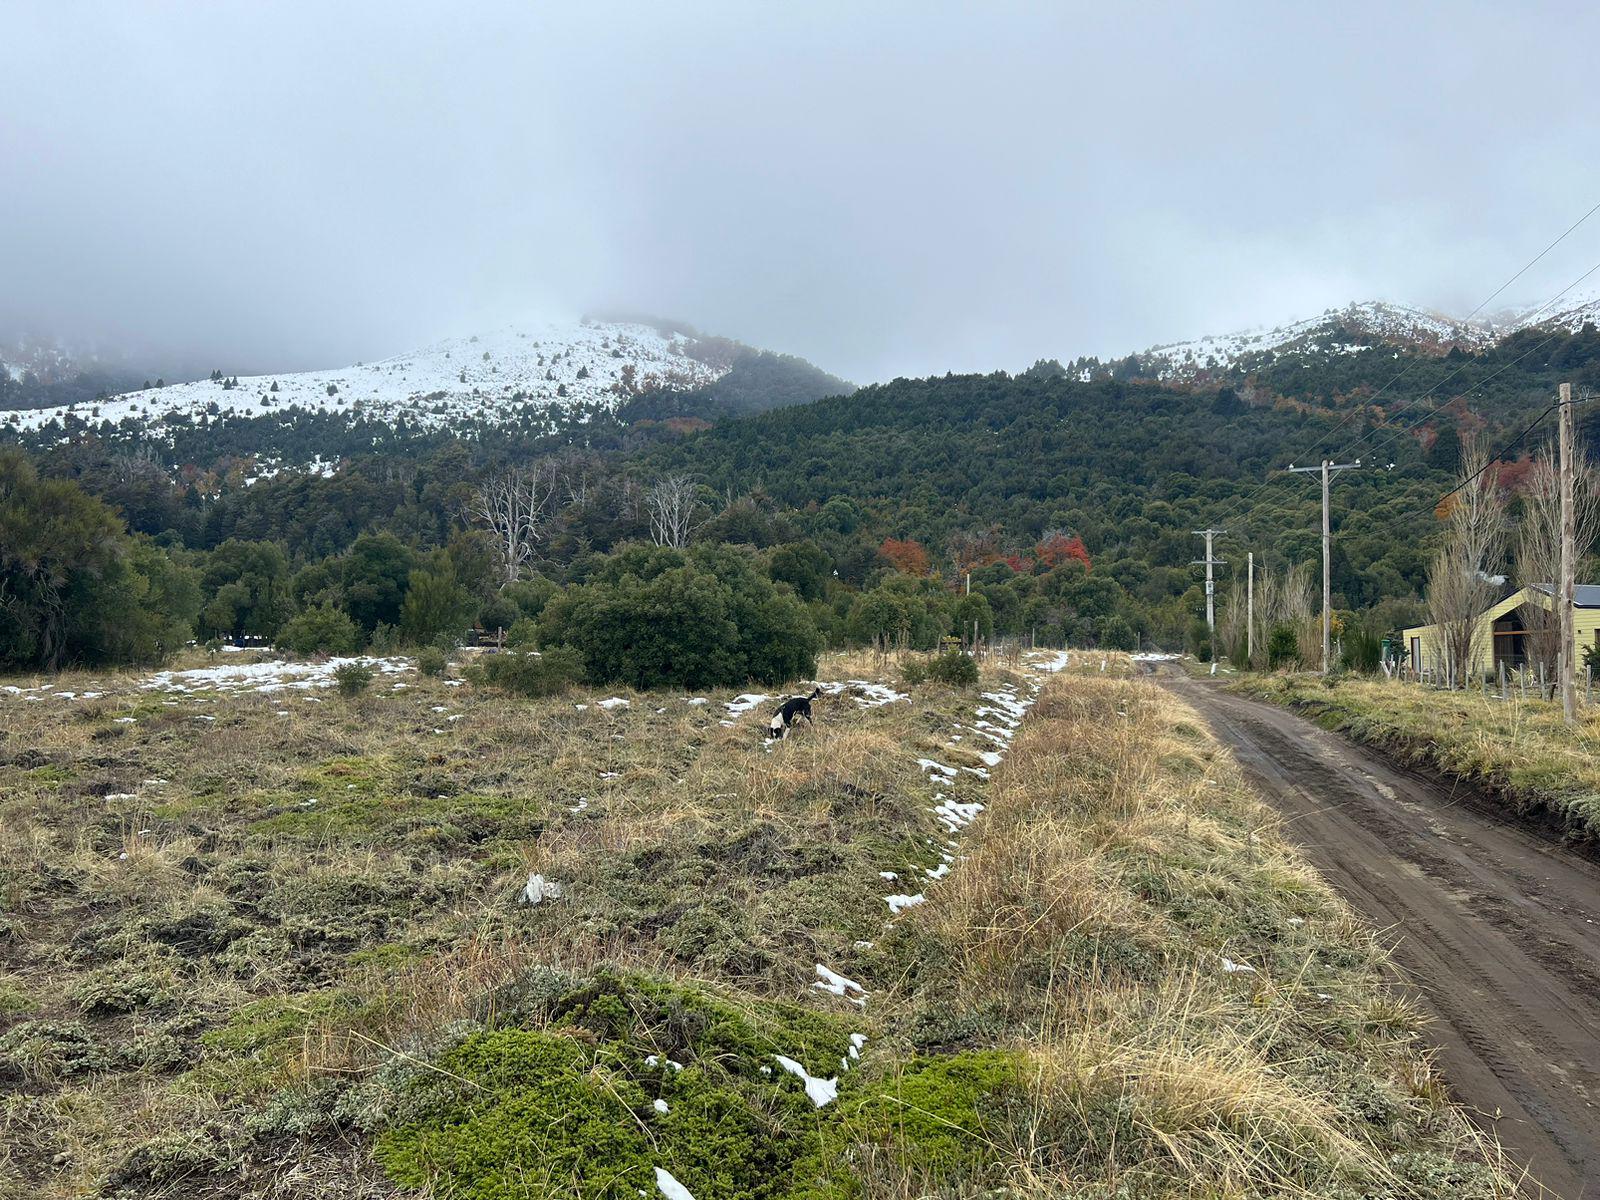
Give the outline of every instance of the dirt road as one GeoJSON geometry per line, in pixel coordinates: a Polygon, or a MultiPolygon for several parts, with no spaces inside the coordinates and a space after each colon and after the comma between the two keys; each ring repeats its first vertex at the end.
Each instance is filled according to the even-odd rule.
{"type": "Polygon", "coordinates": [[[1197,708],[1288,823],[1288,831],[1355,908],[1389,933],[1399,963],[1434,1016],[1442,1070],[1459,1099],[1481,1113],[1516,1162],[1529,1166],[1528,1195],[1600,1200],[1600,867],[1463,803],[1449,789],[1395,769],[1378,756],[1279,708],[1225,693],[1211,683],[1169,675],[1161,681],[1197,708]]]}

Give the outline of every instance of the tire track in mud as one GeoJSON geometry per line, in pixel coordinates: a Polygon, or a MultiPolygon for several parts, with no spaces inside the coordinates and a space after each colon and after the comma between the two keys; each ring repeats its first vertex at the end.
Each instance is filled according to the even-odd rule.
{"type": "Polygon", "coordinates": [[[1435,1021],[1430,1032],[1439,1047],[1439,1064],[1455,1095],[1495,1131],[1515,1163],[1528,1166],[1527,1195],[1572,1199],[1600,1197],[1600,866],[1466,804],[1447,787],[1400,771],[1380,757],[1281,708],[1224,692],[1213,684],[1167,674],[1160,681],[1200,712],[1264,796],[1284,816],[1287,833],[1356,909],[1384,930],[1403,974],[1435,1021]]]}

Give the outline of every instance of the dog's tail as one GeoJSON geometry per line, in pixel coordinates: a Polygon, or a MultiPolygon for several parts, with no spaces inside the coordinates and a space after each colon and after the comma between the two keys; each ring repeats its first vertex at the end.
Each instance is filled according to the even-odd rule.
{"type": "Polygon", "coordinates": [[[817,698],[821,695],[820,683],[807,698],[809,700],[813,700],[817,698]]]}

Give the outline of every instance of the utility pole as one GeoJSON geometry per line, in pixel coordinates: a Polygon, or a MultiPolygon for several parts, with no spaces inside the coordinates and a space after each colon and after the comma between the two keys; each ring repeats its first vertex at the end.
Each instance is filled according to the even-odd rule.
{"type": "Polygon", "coordinates": [[[1287,470],[1293,473],[1309,473],[1320,472],[1322,493],[1322,572],[1323,594],[1322,623],[1322,673],[1327,676],[1330,666],[1331,622],[1331,585],[1330,581],[1331,559],[1330,494],[1331,473],[1360,468],[1361,460],[1341,465],[1324,459],[1319,467],[1297,467],[1292,464],[1287,470]]]}
{"type": "Polygon", "coordinates": [[[1571,383],[1561,383],[1559,388],[1559,485],[1561,511],[1560,585],[1558,601],[1560,648],[1558,666],[1563,715],[1567,725],[1575,724],[1576,706],[1574,683],[1576,638],[1574,624],[1575,582],[1575,521],[1574,498],[1576,468],[1574,414],[1571,383]]]}
{"type": "Polygon", "coordinates": [[[1252,665],[1254,661],[1254,648],[1253,638],[1254,630],[1253,607],[1253,550],[1247,553],[1247,658],[1252,665]]]}
{"type": "Polygon", "coordinates": [[[1214,639],[1215,620],[1214,605],[1214,583],[1213,566],[1224,564],[1226,560],[1217,560],[1213,554],[1213,537],[1226,531],[1222,529],[1209,528],[1192,532],[1205,538],[1206,547],[1205,558],[1201,560],[1192,560],[1191,565],[1205,565],[1205,575],[1206,617],[1209,635],[1212,639],[1212,654],[1214,660],[1216,651],[1214,639]]]}

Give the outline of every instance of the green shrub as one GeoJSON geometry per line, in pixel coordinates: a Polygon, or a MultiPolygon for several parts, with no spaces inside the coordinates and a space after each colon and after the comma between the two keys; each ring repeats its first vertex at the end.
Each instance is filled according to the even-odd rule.
{"type": "Polygon", "coordinates": [[[343,655],[356,653],[360,646],[360,632],[352,619],[340,609],[330,604],[320,604],[304,610],[281,626],[275,641],[277,648],[293,655],[303,657],[319,654],[343,655]]]}
{"type": "Polygon", "coordinates": [[[89,977],[78,983],[72,990],[72,998],[83,1016],[101,1016],[132,1012],[157,1000],[161,994],[159,982],[149,974],[112,972],[89,977]]]}
{"type": "Polygon", "coordinates": [[[530,649],[538,646],[538,626],[532,618],[520,617],[511,624],[506,635],[506,646],[516,649],[530,649]]]}
{"type": "Polygon", "coordinates": [[[368,689],[374,677],[374,672],[371,667],[363,663],[352,662],[341,665],[334,671],[334,677],[339,693],[349,699],[358,696],[368,689]]]}
{"type": "Polygon", "coordinates": [[[1298,661],[1298,640],[1292,626],[1285,624],[1273,626],[1268,639],[1268,664],[1270,669],[1295,665],[1298,661]]]}
{"type": "Polygon", "coordinates": [[[927,666],[927,676],[930,681],[943,683],[953,687],[968,687],[978,684],[979,670],[975,660],[961,650],[949,650],[933,658],[927,666]]]}
{"type": "Polygon", "coordinates": [[[1101,647],[1111,650],[1132,652],[1137,648],[1137,634],[1128,621],[1121,617],[1111,617],[1103,627],[1100,639],[1101,647]]]}
{"type": "Polygon", "coordinates": [[[547,602],[539,619],[539,641],[546,647],[565,644],[577,648],[583,656],[585,677],[595,683],[625,683],[636,688],[736,686],[752,681],[771,685],[814,673],[821,639],[804,604],[786,587],[779,588],[760,570],[753,553],[727,545],[706,545],[687,553],[658,547],[631,546],[601,562],[587,583],[570,586],[547,602]]]}
{"type": "Polygon", "coordinates": [[[424,675],[431,677],[437,677],[444,673],[447,663],[447,656],[445,652],[436,646],[428,646],[420,650],[417,656],[418,669],[424,675]]]}
{"type": "Polygon", "coordinates": [[[473,616],[472,596],[455,580],[454,576],[442,570],[419,569],[411,572],[401,612],[400,628],[403,639],[413,645],[426,645],[446,633],[457,637],[473,616]]]}
{"type": "Polygon", "coordinates": [[[1375,632],[1360,627],[1348,629],[1342,640],[1341,664],[1345,669],[1365,674],[1375,674],[1379,671],[1382,652],[1382,638],[1375,632]]]}
{"type": "Polygon", "coordinates": [[[512,694],[529,697],[539,697],[560,693],[583,678],[583,657],[577,650],[568,646],[557,646],[543,652],[527,651],[512,651],[484,656],[469,669],[468,677],[475,684],[497,688],[512,694]]]}
{"type": "Polygon", "coordinates": [[[0,1037],[0,1078],[7,1076],[36,1080],[56,1079],[105,1069],[111,1065],[111,1058],[81,1022],[57,1022],[45,1020],[31,1020],[15,1025],[0,1037]]]}
{"type": "Polygon", "coordinates": [[[928,659],[918,656],[905,660],[900,667],[900,672],[903,682],[908,686],[917,686],[926,682],[928,678],[928,659]]]}

